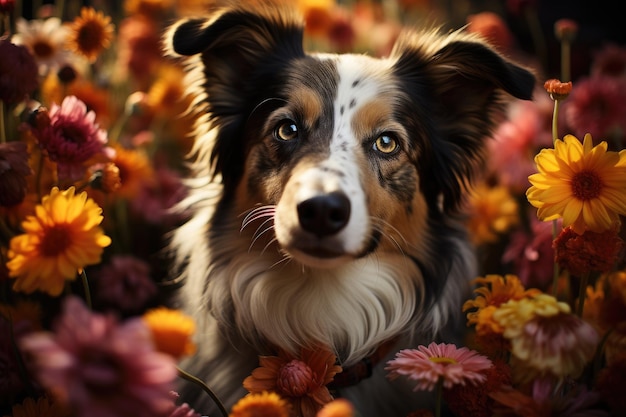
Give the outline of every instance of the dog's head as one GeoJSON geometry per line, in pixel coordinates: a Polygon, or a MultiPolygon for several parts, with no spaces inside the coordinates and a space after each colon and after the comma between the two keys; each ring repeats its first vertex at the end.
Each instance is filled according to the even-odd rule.
{"type": "Polygon", "coordinates": [[[222,204],[240,213],[261,204],[265,211],[258,211],[250,218],[263,219],[264,214],[271,218],[279,248],[305,265],[317,267],[335,267],[348,260],[364,256],[386,246],[408,253],[428,252],[433,238],[433,226],[460,207],[464,190],[482,160],[485,141],[497,121],[506,94],[529,100],[535,81],[531,73],[501,56],[477,37],[460,31],[443,35],[434,30],[404,33],[388,58],[379,59],[363,55],[306,54],[303,48],[303,22],[297,14],[278,6],[267,4],[248,9],[237,7],[223,9],[208,19],[186,19],[172,26],[167,36],[169,53],[176,56],[186,56],[193,93],[197,95],[194,110],[202,113],[198,129],[196,169],[217,178],[223,186],[222,204]]]}

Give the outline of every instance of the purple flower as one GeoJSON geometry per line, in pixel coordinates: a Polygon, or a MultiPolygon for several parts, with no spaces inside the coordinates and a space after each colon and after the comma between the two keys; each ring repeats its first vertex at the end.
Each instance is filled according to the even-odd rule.
{"type": "Polygon", "coordinates": [[[150,276],[150,266],[142,260],[128,255],[116,255],[111,258],[110,262],[92,275],[95,288],[95,300],[100,307],[107,308],[111,307],[127,314],[136,314],[141,312],[152,297],[156,295],[157,291],[156,285],[150,276]]]}
{"type": "Polygon", "coordinates": [[[70,295],[65,301],[60,319],[53,325],[53,332],[35,332],[21,338],[19,342],[27,360],[27,364],[36,378],[55,398],[71,407],[75,416],[104,417],[116,417],[122,415],[137,417],[168,416],[172,409],[172,400],[170,395],[177,372],[174,360],[170,356],[154,350],[150,331],[139,318],[118,322],[111,316],[95,314],[88,310],[80,299],[70,295]]]}
{"type": "Polygon", "coordinates": [[[0,39],[0,71],[0,99],[8,104],[18,103],[37,88],[38,84],[38,68],[34,58],[25,46],[20,45],[16,45],[5,39],[0,39]]]}
{"type": "Polygon", "coordinates": [[[93,111],[87,111],[86,104],[74,96],[67,96],[60,106],[54,104],[49,113],[49,123],[35,129],[35,133],[40,145],[46,152],[50,160],[58,164],[58,173],[60,177],[75,180],[80,178],[84,175],[85,165],[91,158],[104,152],[104,146],[107,141],[107,133],[95,122],[96,116],[93,111]]]}
{"type": "Polygon", "coordinates": [[[28,155],[26,142],[9,142],[7,143],[0,143],[0,206],[12,206],[22,202],[27,192],[27,183],[26,176],[30,175],[32,171],[28,163],[28,155]]]}

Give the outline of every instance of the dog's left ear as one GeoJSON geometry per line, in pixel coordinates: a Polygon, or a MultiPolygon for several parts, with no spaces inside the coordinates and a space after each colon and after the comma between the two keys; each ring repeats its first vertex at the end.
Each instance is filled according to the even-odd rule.
{"type": "Polygon", "coordinates": [[[478,37],[460,32],[443,36],[435,32],[411,33],[399,39],[390,56],[395,60],[394,73],[408,85],[407,93],[416,106],[422,109],[429,121],[428,127],[429,133],[423,146],[427,148],[420,163],[427,172],[427,180],[421,185],[426,193],[430,193],[433,198],[442,195],[445,211],[458,207],[461,201],[462,192],[475,173],[477,167],[483,162],[485,142],[502,116],[505,108],[504,101],[507,95],[526,100],[531,99],[535,84],[535,77],[530,71],[508,60],[478,37]]]}

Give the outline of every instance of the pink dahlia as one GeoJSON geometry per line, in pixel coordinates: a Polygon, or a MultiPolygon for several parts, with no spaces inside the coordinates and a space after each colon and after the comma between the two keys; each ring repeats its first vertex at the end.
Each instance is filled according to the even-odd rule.
{"type": "Polygon", "coordinates": [[[418,382],[414,390],[434,391],[441,378],[444,388],[449,389],[458,384],[464,385],[469,382],[474,385],[485,381],[486,377],[483,371],[493,366],[491,360],[466,347],[457,348],[454,344],[437,344],[433,342],[428,347],[421,345],[416,349],[403,349],[397,353],[395,359],[389,361],[385,370],[389,371],[388,378],[394,379],[401,375],[418,382]]]}
{"type": "Polygon", "coordinates": [[[132,319],[125,322],[118,322],[111,316],[93,314],[77,297],[71,296],[65,300],[61,317],[53,326],[54,333],[44,332],[34,332],[20,339],[20,346],[28,361],[29,368],[44,388],[58,400],[72,408],[75,416],[112,417],[123,415],[138,417],[168,416],[172,411],[173,401],[170,395],[177,372],[174,360],[168,355],[155,351],[150,332],[141,319],[132,319]]]}
{"type": "Polygon", "coordinates": [[[58,163],[58,173],[60,177],[75,180],[81,178],[84,174],[85,169],[84,164],[97,155],[103,153],[107,138],[106,132],[95,122],[96,116],[93,111],[88,111],[85,103],[74,96],[67,96],[60,106],[54,104],[49,113],[49,124],[38,125],[34,132],[40,145],[46,152],[50,160],[58,163]]]}

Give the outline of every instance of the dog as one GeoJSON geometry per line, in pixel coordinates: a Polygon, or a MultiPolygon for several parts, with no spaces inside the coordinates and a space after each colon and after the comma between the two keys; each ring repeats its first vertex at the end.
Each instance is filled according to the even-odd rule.
{"type": "MultiPolygon", "coordinates": [[[[465,321],[460,307],[471,294],[470,281],[476,277],[477,263],[463,224],[463,202],[485,159],[485,143],[503,114],[508,100],[530,100],[536,79],[530,70],[504,57],[481,38],[460,30],[444,33],[435,28],[406,30],[398,39],[388,57],[378,58],[363,54],[338,54],[303,51],[303,18],[284,4],[257,1],[252,5],[230,5],[213,11],[205,18],[183,18],[169,26],[164,36],[166,53],[186,67],[189,93],[194,97],[190,110],[198,115],[190,161],[189,195],[180,205],[191,212],[189,220],[173,232],[170,243],[176,269],[183,283],[178,303],[196,320],[198,352],[180,366],[208,384],[227,410],[247,393],[241,382],[259,365],[259,356],[276,355],[278,350],[297,355],[301,348],[324,346],[334,353],[343,372],[336,374],[332,394],[352,401],[359,416],[402,417],[433,402],[431,396],[413,392],[414,383],[405,378],[389,379],[384,368],[399,350],[437,341],[462,344],[465,321]]],[[[180,389],[181,397],[201,413],[218,414],[212,397],[187,382],[180,389]]]]}

